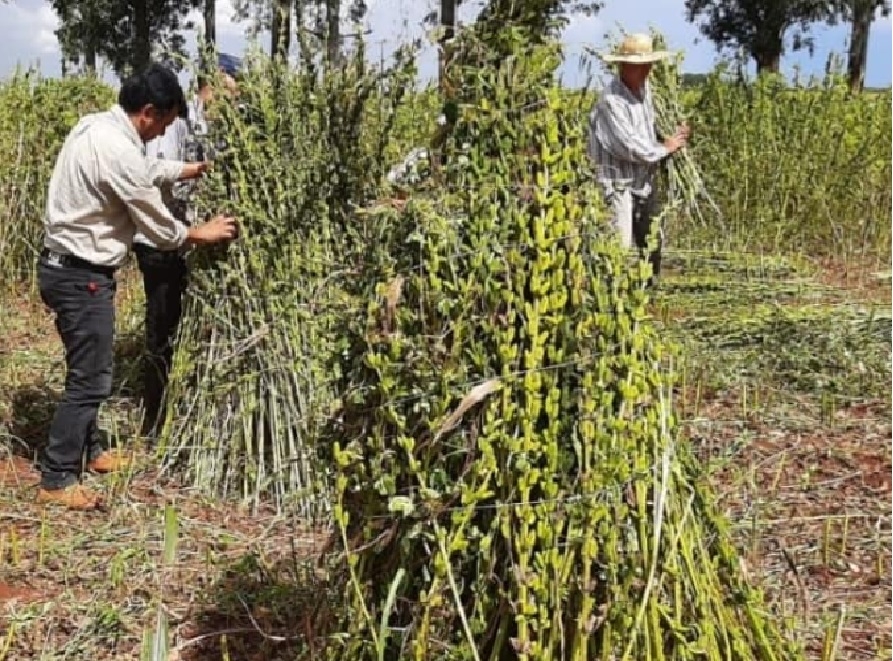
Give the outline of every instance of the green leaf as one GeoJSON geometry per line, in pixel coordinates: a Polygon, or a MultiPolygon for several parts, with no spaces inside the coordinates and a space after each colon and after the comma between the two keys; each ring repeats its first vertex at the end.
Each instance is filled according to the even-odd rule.
{"type": "Polygon", "coordinates": [[[413,502],[409,497],[403,496],[394,496],[388,500],[388,511],[394,513],[399,513],[404,516],[408,516],[412,514],[414,510],[414,506],[413,502]]]}

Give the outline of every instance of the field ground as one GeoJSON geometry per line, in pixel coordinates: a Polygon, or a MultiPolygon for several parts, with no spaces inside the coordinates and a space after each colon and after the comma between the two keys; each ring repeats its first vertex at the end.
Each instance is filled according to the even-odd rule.
{"type": "MultiPolygon", "coordinates": [[[[813,659],[866,660],[891,658],[891,527],[890,278],[873,267],[856,268],[767,257],[678,253],[667,257],[667,274],[652,306],[654,321],[683,348],[676,407],[730,519],[747,573],[764,588],[775,611],[799,618],[799,632],[813,659]]],[[[61,349],[49,315],[32,295],[6,295],[0,307],[0,532],[0,660],[50,659],[139,660],[145,630],[154,626],[161,602],[171,630],[172,658],[182,661],[294,659],[312,633],[314,624],[302,615],[304,602],[324,600],[323,587],[306,563],[323,545],[325,534],[270,511],[250,512],[234,504],[213,502],[154,473],[147,451],[131,476],[87,479],[109,496],[107,513],[67,513],[34,505],[36,478],[30,463],[35,445],[43,439],[62,378],[61,349]],[[175,561],[164,563],[165,507],[173,506],[179,530],[175,561]]],[[[140,287],[130,272],[121,285],[115,398],[102,412],[107,426],[126,438],[137,417],[133,393],[140,342],[140,287]]]]}

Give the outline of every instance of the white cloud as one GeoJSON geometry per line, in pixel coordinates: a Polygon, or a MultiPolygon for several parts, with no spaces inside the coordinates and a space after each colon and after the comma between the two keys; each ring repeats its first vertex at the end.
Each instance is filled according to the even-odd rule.
{"type": "Polygon", "coordinates": [[[215,5],[215,28],[218,38],[231,37],[243,37],[246,27],[245,23],[238,23],[234,20],[236,12],[232,4],[231,0],[218,0],[215,5]]]}
{"type": "Polygon", "coordinates": [[[59,25],[59,21],[52,9],[48,6],[44,5],[35,13],[32,30],[36,29],[35,44],[39,53],[44,55],[51,54],[59,55],[59,46],[58,41],[55,35],[55,31],[59,25]]]}
{"type": "Polygon", "coordinates": [[[19,64],[26,66],[40,62],[43,68],[47,62],[58,63],[60,51],[54,32],[58,25],[58,19],[50,6],[41,2],[23,1],[0,6],[0,22],[4,27],[3,41],[0,45],[0,76],[5,70],[12,70],[19,64]]]}
{"type": "MultiPolygon", "coordinates": [[[[711,68],[716,59],[716,50],[711,43],[699,37],[698,28],[685,20],[684,0],[625,0],[621,2],[607,2],[605,8],[595,16],[574,15],[564,33],[566,63],[562,71],[565,81],[570,84],[581,83],[586,75],[580,60],[586,47],[602,50],[609,47],[604,34],[622,24],[627,31],[647,31],[651,25],[658,27],[666,36],[671,48],[684,51],[684,68],[689,71],[704,71],[711,68]]],[[[3,40],[0,44],[0,79],[10,74],[18,62],[25,66],[38,63],[45,75],[59,75],[59,48],[53,33],[59,23],[48,3],[40,0],[16,0],[4,3],[0,0],[0,23],[3,27],[3,40]]],[[[388,59],[399,44],[417,38],[424,39],[418,67],[423,77],[431,77],[436,73],[437,47],[426,38],[423,19],[439,7],[439,0],[368,0],[369,10],[365,22],[370,32],[366,38],[370,57],[388,59]]],[[[891,84],[890,61],[891,18],[877,19],[872,28],[868,76],[870,84],[891,84]]],[[[243,55],[249,44],[244,34],[250,23],[235,21],[232,0],[216,0],[216,27],[219,50],[243,55]]],[[[787,68],[795,63],[820,73],[829,51],[842,52],[849,28],[841,26],[835,29],[817,31],[819,46],[817,56],[811,59],[801,54],[786,56],[787,68]]],[[[459,24],[473,22],[484,0],[466,0],[459,8],[459,24]]],[[[197,33],[189,31],[186,35],[187,50],[194,56],[197,33]]],[[[256,36],[262,48],[269,49],[269,33],[263,32],[256,36]]],[[[189,16],[200,30],[203,24],[200,12],[194,12],[189,16]]]]}

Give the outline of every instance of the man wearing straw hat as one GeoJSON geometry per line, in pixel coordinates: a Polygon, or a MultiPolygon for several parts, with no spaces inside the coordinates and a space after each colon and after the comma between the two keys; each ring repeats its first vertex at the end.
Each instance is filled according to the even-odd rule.
{"type": "MultiPolygon", "coordinates": [[[[689,133],[688,126],[680,126],[674,135],[661,140],[656,132],[654,107],[648,79],[653,64],[672,56],[669,51],[654,51],[651,36],[644,34],[630,34],[612,52],[599,55],[604,62],[619,64],[617,73],[603,91],[590,116],[589,153],[595,164],[597,180],[603,191],[612,216],[612,223],[624,248],[636,247],[641,251],[647,250],[653,222],[658,213],[654,187],[655,174],[660,163],[669,156],[685,146],[689,133]]],[[[662,236],[658,227],[657,246],[649,255],[654,277],[659,273],[662,236]]]]}

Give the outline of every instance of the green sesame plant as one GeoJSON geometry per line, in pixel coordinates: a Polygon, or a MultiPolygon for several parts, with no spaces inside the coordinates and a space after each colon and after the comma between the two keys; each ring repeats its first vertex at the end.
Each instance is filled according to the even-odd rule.
{"type": "Polygon", "coordinates": [[[391,118],[412,77],[412,63],[401,57],[390,70],[367,69],[361,51],[342,69],[322,73],[309,65],[293,71],[258,58],[240,84],[239,105],[222,101],[212,108],[214,132],[210,142],[220,145],[215,171],[197,197],[199,215],[224,210],[238,217],[240,239],[222,248],[197,252],[192,256],[192,274],[168,392],[168,414],[159,451],[166,469],[178,468],[210,493],[255,501],[272,497],[280,506],[288,500],[308,515],[325,507],[326,471],[317,464],[315,437],[336,396],[331,386],[338,375],[337,354],[345,348],[338,329],[356,303],[345,292],[344,283],[356,277],[355,253],[370,239],[355,213],[378,195],[386,163],[382,157],[392,125],[388,120],[373,122],[370,117],[391,118]]]}
{"type": "Polygon", "coordinates": [[[718,247],[754,250],[784,250],[839,259],[872,259],[889,264],[890,249],[891,149],[888,136],[891,119],[890,97],[879,94],[851,94],[843,77],[832,72],[825,79],[787,83],[769,75],[744,85],[731,83],[719,71],[709,77],[690,113],[693,127],[692,147],[706,184],[722,210],[726,230],[709,233],[692,226],[685,217],[678,234],[690,237],[687,242],[710,243],[718,247]]]}
{"type": "Polygon", "coordinates": [[[114,101],[114,91],[106,84],[92,76],[82,76],[59,79],[45,78],[32,70],[18,70],[8,79],[0,84],[0,206],[3,221],[0,225],[0,283],[9,286],[33,281],[39,252],[42,247],[44,210],[48,184],[57,155],[67,134],[82,115],[90,112],[108,109],[114,101]]]}
{"type": "Polygon", "coordinates": [[[760,660],[801,658],[764,612],[759,596],[743,579],[725,527],[675,426],[668,352],[645,320],[647,264],[633,265],[609,234],[593,182],[584,167],[585,129],[563,105],[561,89],[547,81],[558,60],[555,46],[519,49],[494,72],[460,61],[451,64],[463,80],[452,131],[444,145],[443,194],[412,200],[403,213],[383,212],[378,243],[368,247],[355,293],[369,305],[349,330],[339,409],[330,424],[335,538],[345,577],[344,601],[326,649],[328,659],[526,659],[721,659],[760,660]],[[528,110],[517,114],[519,98],[528,110]]]}

